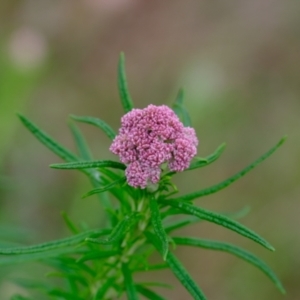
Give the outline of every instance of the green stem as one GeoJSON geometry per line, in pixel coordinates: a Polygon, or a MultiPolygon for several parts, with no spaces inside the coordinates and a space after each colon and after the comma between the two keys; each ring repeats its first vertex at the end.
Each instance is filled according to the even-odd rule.
{"type": "MultiPolygon", "coordinates": [[[[131,206],[132,212],[136,211],[136,212],[140,213],[143,217],[125,236],[123,240],[120,242],[119,246],[121,254],[111,257],[108,262],[109,263],[103,270],[97,279],[93,284],[93,289],[91,292],[92,298],[96,295],[97,289],[101,287],[109,278],[114,278],[114,282],[120,284],[120,285],[124,283],[123,275],[121,269],[122,263],[126,263],[130,262],[132,257],[137,253],[138,249],[146,243],[146,239],[143,234],[143,233],[147,228],[150,224],[150,210],[149,208],[150,194],[146,192],[141,192],[139,199],[132,199],[131,206]]],[[[116,299],[118,293],[116,289],[113,293],[112,289],[108,289],[103,298],[103,299],[108,300],[116,299]]]]}

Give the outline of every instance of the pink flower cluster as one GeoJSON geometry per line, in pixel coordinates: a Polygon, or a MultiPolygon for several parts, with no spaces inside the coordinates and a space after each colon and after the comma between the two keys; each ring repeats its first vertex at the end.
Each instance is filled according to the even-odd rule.
{"type": "Polygon", "coordinates": [[[192,158],[196,155],[198,142],[194,129],[190,127],[185,127],[173,111],[168,107],[164,105],[160,106],[150,105],[144,109],[134,109],[122,117],[121,122],[121,127],[118,134],[111,145],[110,149],[114,154],[119,155],[121,162],[127,165],[126,174],[128,184],[134,187],[144,188],[151,183],[156,184],[160,178],[162,164],[166,163],[171,171],[182,171],[188,167],[192,158]]]}

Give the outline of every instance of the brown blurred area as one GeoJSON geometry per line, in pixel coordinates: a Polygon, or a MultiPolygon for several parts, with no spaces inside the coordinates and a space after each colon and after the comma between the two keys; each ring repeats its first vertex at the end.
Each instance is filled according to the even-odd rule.
{"type": "MultiPolygon", "coordinates": [[[[285,297],[280,294],[266,276],[253,267],[227,254],[184,247],[176,249],[176,253],[210,299],[219,300],[287,299],[291,300],[300,299],[299,279],[300,275],[299,201],[300,159],[300,3],[296,0],[211,1],[101,0],[61,1],[5,0],[0,2],[0,228],[10,227],[26,229],[30,234],[21,234],[23,243],[32,244],[68,235],[59,212],[65,210],[75,219],[93,226],[103,223],[103,212],[96,199],[79,199],[90,187],[81,173],[52,170],[47,165],[62,161],[41,145],[22,126],[15,114],[21,112],[66,146],[75,149],[66,120],[69,114],[97,116],[110,123],[117,131],[122,113],[116,84],[118,55],[121,51],[125,52],[127,73],[130,90],[136,107],[142,108],[149,104],[171,104],[179,88],[186,87],[186,104],[200,140],[199,157],[208,155],[225,140],[227,148],[221,159],[209,167],[188,173],[176,175],[175,181],[182,193],[194,191],[220,181],[238,171],[274,145],[284,134],[289,135],[286,144],[264,163],[245,177],[225,190],[195,202],[206,208],[222,212],[236,211],[247,205],[251,205],[251,212],[241,222],[266,238],[276,249],[276,253],[270,253],[249,241],[215,225],[203,223],[182,230],[179,234],[218,239],[238,244],[260,256],[275,270],[287,290],[285,297]]],[[[109,140],[100,131],[87,125],[81,125],[96,159],[110,159],[114,157],[108,152],[109,140]]],[[[174,289],[161,292],[170,300],[191,299],[170,272],[153,273],[153,279],[174,283],[174,289]]],[[[17,268],[5,268],[0,271],[0,299],[7,299],[19,289],[7,281],[12,275],[25,273],[20,264],[17,268]]],[[[8,241],[11,235],[2,233],[0,239],[8,241]]]]}

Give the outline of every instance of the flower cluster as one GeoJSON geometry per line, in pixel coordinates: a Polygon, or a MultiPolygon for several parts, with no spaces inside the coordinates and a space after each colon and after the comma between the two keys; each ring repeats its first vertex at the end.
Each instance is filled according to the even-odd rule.
{"type": "Polygon", "coordinates": [[[144,188],[150,183],[154,184],[158,182],[160,177],[162,164],[166,163],[171,171],[182,171],[188,167],[192,158],[196,155],[198,142],[194,129],[190,127],[185,127],[173,111],[168,107],[164,105],[160,106],[150,105],[144,109],[134,109],[122,117],[121,122],[121,127],[118,134],[111,145],[110,149],[114,154],[119,155],[121,162],[127,165],[126,174],[128,184],[134,187],[144,188]]]}

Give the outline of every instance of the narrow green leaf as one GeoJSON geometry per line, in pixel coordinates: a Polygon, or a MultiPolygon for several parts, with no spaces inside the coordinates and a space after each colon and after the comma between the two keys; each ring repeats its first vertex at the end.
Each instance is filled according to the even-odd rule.
{"type": "Polygon", "coordinates": [[[30,132],[43,144],[50,150],[63,159],[70,162],[79,160],[79,158],[74,154],[62,146],[56,141],[51,137],[43,131],[38,128],[38,126],[33,123],[28,119],[24,116],[20,114],[18,114],[19,117],[21,121],[30,132]]]}
{"type": "Polygon", "coordinates": [[[77,296],[77,295],[72,294],[74,293],[70,293],[60,290],[56,289],[52,289],[54,290],[51,290],[48,294],[52,296],[57,296],[66,300],[86,300],[82,298],[77,296]]]}
{"type": "Polygon", "coordinates": [[[105,122],[102,120],[98,118],[86,116],[79,116],[71,115],[71,118],[77,121],[93,125],[103,130],[103,131],[107,136],[108,138],[112,140],[115,138],[116,134],[114,130],[105,122]]]}
{"type": "MultiPolygon", "coordinates": [[[[173,231],[192,224],[198,223],[202,220],[197,217],[193,216],[191,216],[186,218],[177,220],[172,223],[168,224],[165,225],[165,230],[167,233],[171,233],[173,231]]],[[[250,206],[246,206],[239,210],[239,211],[227,213],[220,213],[223,215],[229,218],[235,219],[239,219],[242,218],[248,214],[250,210],[250,206]]],[[[179,210],[176,210],[176,214],[181,213],[179,210]]]]}
{"type": "MultiPolygon", "coordinates": [[[[121,187],[123,188],[118,191],[123,195],[122,198],[126,198],[127,198],[129,194],[132,198],[141,198],[142,196],[142,191],[143,190],[134,188],[128,185],[125,185],[121,187]]],[[[124,176],[124,174],[123,172],[119,172],[119,170],[114,170],[106,168],[102,168],[100,172],[107,176],[110,179],[107,183],[114,181],[124,176]]],[[[124,205],[125,205],[125,203],[121,204],[124,205]]]]}
{"type": "Polygon", "coordinates": [[[102,251],[96,250],[97,251],[92,251],[84,255],[77,260],[77,263],[81,263],[87,261],[93,260],[97,260],[110,257],[119,254],[119,251],[113,250],[106,251],[102,251]]]}
{"type": "Polygon", "coordinates": [[[107,238],[104,238],[99,240],[91,238],[86,238],[86,241],[104,245],[107,244],[111,244],[123,238],[124,236],[133,225],[137,222],[140,217],[140,215],[136,213],[132,213],[131,215],[128,215],[123,218],[115,227],[107,238]]]}
{"type": "Polygon", "coordinates": [[[183,213],[193,215],[204,220],[217,224],[236,232],[237,233],[254,241],[268,249],[274,251],[274,249],[267,241],[251,230],[247,228],[241,224],[235,221],[230,219],[227,217],[217,213],[212,212],[185,202],[173,200],[165,200],[161,202],[176,208],[180,209],[183,213]]]}
{"type": "Polygon", "coordinates": [[[62,247],[66,247],[76,245],[83,242],[87,237],[94,236],[99,236],[104,235],[110,232],[110,230],[108,229],[99,229],[97,230],[92,230],[85,232],[69,237],[62,239],[44,243],[33,246],[32,246],[9,248],[0,249],[0,254],[6,255],[21,254],[26,254],[42,252],[51,250],[56,249],[62,247]]]}
{"type": "Polygon", "coordinates": [[[194,280],[192,279],[190,275],[177,258],[171,253],[169,253],[166,260],[173,273],[182,284],[193,297],[196,300],[205,300],[206,298],[205,296],[194,280]]]}
{"type": "Polygon", "coordinates": [[[60,169],[78,169],[97,168],[104,168],[106,167],[119,169],[124,170],[127,168],[124,164],[114,161],[106,160],[99,160],[97,161],[80,161],[76,162],[64,163],[54,164],[50,165],[51,168],[60,169]]]}
{"type": "MultiPolygon", "coordinates": [[[[131,209],[130,204],[128,200],[128,196],[129,194],[132,198],[136,198],[137,197],[133,197],[131,191],[132,193],[133,188],[130,187],[126,184],[121,187],[120,189],[118,186],[114,186],[109,192],[121,203],[122,208],[124,208],[126,212],[127,211],[131,209]]],[[[118,180],[122,178],[123,174],[117,174],[111,170],[110,169],[102,168],[100,172],[106,176],[102,176],[102,181],[105,185],[109,184],[113,181],[114,181],[118,180]]],[[[98,186],[99,188],[102,184],[98,186]]],[[[102,195],[104,194],[99,194],[102,195]]]]}
{"type": "Polygon", "coordinates": [[[121,53],[119,58],[118,71],[118,85],[120,97],[123,108],[125,112],[126,113],[132,110],[133,108],[133,103],[130,95],[128,89],[126,76],[125,69],[125,58],[124,53],[121,53]]]}
{"type": "MultiPolygon", "coordinates": [[[[84,271],[93,277],[95,277],[97,274],[96,270],[93,269],[86,264],[79,262],[74,258],[69,256],[63,255],[65,256],[59,255],[61,256],[57,256],[44,260],[45,264],[66,273],[73,272],[73,271],[77,273],[84,273],[81,271],[84,271]]],[[[79,252],[74,252],[74,248],[72,254],[81,255],[83,255],[87,253],[87,249],[82,250],[79,252]]],[[[71,254],[71,252],[70,252],[66,254],[71,254]]],[[[50,252],[45,252],[48,253],[50,252]]]]}
{"type": "Polygon", "coordinates": [[[81,132],[77,126],[72,122],[69,122],[69,126],[73,135],[74,140],[80,157],[84,160],[88,161],[92,160],[92,156],[88,146],[81,132]]]}
{"type": "Polygon", "coordinates": [[[135,286],[138,292],[148,299],[153,300],[166,300],[166,298],[165,298],[153,291],[139,284],[135,286]]]}
{"type": "Polygon", "coordinates": [[[32,300],[32,299],[18,294],[17,295],[13,295],[10,299],[11,300],[32,300]]]}
{"type": "Polygon", "coordinates": [[[185,96],[185,90],[182,88],[180,88],[175,100],[175,101],[173,105],[174,106],[179,105],[183,105],[185,96]]]}
{"type": "Polygon", "coordinates": [[[95,300],[101,300],[105,299],[105,295],[109,289],[110,288],[111,288],[115,280],[116,279],[112,277],[107,279],[106,279],[104,283],[97,292],[94,298],[92,299],[95,300]]]}
{"type": "Polygon", "coordinates": [[[184,98],[184,89],[181,88],[179,91],[175,101],[172,107],[173,110],[180,119],[185,126],[191,126],[191,120],[188,112],[184,106],[183,104],[184,98]]]}
{"type": "MultiPolygon", "coordinates": [[[[180,210],[172,207],[162,212],[161,215],[162,220],[163,220],[168,217],[173,217],[175,215],[182,214],[180,210]]],[[[163,200],[165,200],[164,198],[163,200]]]]}
{"type": "Polygon", "coordinates": [[[122,183],[126,182],[126,177],[122,177],[117,180],[102,187],[94,189],[83,195],[82,198],[85,198],[98,193],[102,193],[106,191],[110,190],[116,186],[117,185],[124,184],[122,183]]]}
{"type": "MultiPolygon", "coordinates": [[[[56,141],[51,137],[43,131],[41,130],[33,123],[25,117],[19,114],[20,115],[18,115],[21,121],[30,132],[43,144],[50,150],[60,157],[64,160],[68,162],[80,161],[80,158],[62,146],[56,141]]],[[[80,169],[82,172],[88,175],[92,183],[95,188],[98,187],[99,182],[101,182],[101,179],[95,170],[92,170],[80,169]]],[[[102,199],[104,206],[107,207],[109,206],[107,199],[102,199]]]]}
{"type": "Polygon", "coordinates": [[[122,266],[122,271],[124,278],[124,282],[126,290],[128,300],[138,300],[139,298],[137,294],[135,286],[133,280],[131,272],[129,269],[127,264],[123,263],[122,266]]]}
{"type": "Polygon", "coordinates": [[[174,237],[173,240],[177,245],[195,246],[207,249],[222,251],[227,252],[236,256],[250,263],[258,268],[268,276],[274,283],[279,290],[280,290],[284,295],[285,291],[280,281],[272,270],[261,260],[257,257],[251,253],[234,245],[217,241],[209,240],[204,240],[196,238],[174,237]]]}
{"type": "Polygon", "coordinates": [[[197,161],[194,161],[186,171],[187,171],[199,168],[204,167],[212,163],[218,159],[221,155],[223,152],[226,146],[226,144],[224,143],[220,145],[213,153],[206,157],[197,161]]]}
{"type": "Polygon", "coordinates": [[[168,265],[165,263],[161,264],[147,265],[146,264],[142,267],[137,267],[133,270],[136,272],[142,272],[146,271],[146,272],[150,271],[154,271],[168,268],[168,265]]]}
{"type": "MultiPolygon", "coordinates": [[[[215,161],[220,157],[224,150],[227,144],[223,143],[211,154],[208,156],[204,158],[199,158],[198,160],[194,161],[190,164],[189,168],[187,168],[184,172],[207,166],[215,161]]],[[[178,172],[172,171],[170,172],[169,172],[164,176],[170,176],[175,174],[178,172]]]]}
{"type": "Polygon", "coordinates": [[[19,263],[23,263],[35,261],[47,261],[52,258],[61,255],[65,255],[70,254],[79,255],[85,252],[87,250],[80,250],[72,248],[66,247],[68,248],[62,248],[56,249],[49,251],[27,254],[10,255],[6,255],[0,256],[0,266],[10,265],[19,263]]]}
{"type": "Polygon", "coordinates": [[[50,290],[51,286],[40,281],[38,281],[26,278],[13,278],[11,281],[15,284],[26,289],[34,289],[46,291],[50,290]]]}
{"type": "Polygon", "coordinates": [[[66,212],[64,211],[62,211],[61,214],[63,218],[63,219],[65,222],[70,231],[74,234],[78,234],[80,231],[76,226],[70,219],[66,212]]]}
{"type": "MultiPolygon", "coordinates": [[[[191,277],[190,275],[177,258],[170,252],[168,252],[168,254],[166,258],[166,261],[173,273],[182,284],[192,296],[194,300],[206,300],[205,296],[201,290],[191,277]]],[[[158,252],[160,251],[159,242],[155,235],[150,232],[144,232],[144,233],[147,238],[156,249],[158,252]]]]}
{"type": "Polygon", "coordinates": [[[49,278],[53,277],[60,278],[65,278],[69,280],[69,281],[74,283],[75,285],[75,282],[79,282],[80,283],[84,286],[88,287],[89,285],[87,281],[83,276],[69,272],[50,272],[46,274],[46,277],[49,278]]]}
{"type": "MultiPolygon", "coordinates": [[[[28,130],[45,146],[51,151],[53,152],[64,160],[68,162],[80,161],[80,158],[76,155],[64,147],[50,136],[40,129],[39,129],[37,125],[36,125],[24,116],[20,114],[18,114],[19,117],[21,121],[28,130]]],[[[96,185],[95,178],[94,174],[88,170],[80,170],[90,176],[91,180],[92,181],[94,185],[96,185]]]]}
{"type": "Polygon", "coordinates": [[[251,209],[250,206],[247,205],[245,206],[241,209],[237,211],[233,212],[221,213],[222,214],[228,217],[228,218],[235,219],[240,219],[245,217],[249,213],[251,209]]]}
{"type": "Polygon", "coordinates": [[[200,221],[198,217],[192,216],[193,217],[188,217],[183,219],[177,220],[170,224],[165,226],[165,231],[168,233],[170,233],[175,230],[179,229],[188,225],[196,223],[200,221]]]}
{"type": "Polygon", "coordinates": [[[217,192],[222,189],[223,189],[242,177],[243,176],[250,171],[267,158],[274,152],[283,144],[287,137],[283,137],[278,143],[263,155],[251,164],[239,172],[227,179],[215,185],[205,189],[176,198],[171,199],[174,200],[190,201],[200,197],[204,196],[217,192]]]}
{"type": "Polygon", "coordinates": [[[139,284],[143,286],[148,286],[152,287],[150,286],[165,288],[172,289],[172,285],[160,282],[140,282],[139,284]]]}
{"type": "Polygon", "coordinates": [[[159,240],[160,242],[161,251],[164,260],[165,260],[168,253],[168,238],[166,233],[163,227],[160,214],[159,208],[157,202],[157,201],[153,196],[150,200],[151,220],[154,232],[159,240]]]}
{"type": "MultiPolygon", "coordinates": [[[[67,275],[65,279],[67,280],[65,281],[68,281],[70,289],[70,293],[72,293],[76,295],[80,292],[79,291],[78,283],[82,283],[77,279],[79,278],[74,278],[73,275],[69,276],[67,275]]],[[[90,286],[89,285],[86,279],[82,280],[84,281],[84,286],[86,287],[90,286]]]]}

